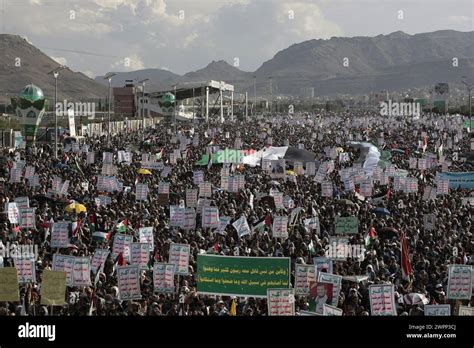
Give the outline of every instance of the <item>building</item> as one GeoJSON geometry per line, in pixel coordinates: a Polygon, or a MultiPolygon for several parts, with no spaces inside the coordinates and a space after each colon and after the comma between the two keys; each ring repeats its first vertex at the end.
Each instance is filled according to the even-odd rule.
{"type": "Polygon", "coordinates": [[[121,117],[126,117],[131,118],[135,117],[137,109],[136,106],[136,98],[137,90],[133,83],[128,83],[123,87],[114,87],[113,89],[114,111],[115,115],[121,117]]]}

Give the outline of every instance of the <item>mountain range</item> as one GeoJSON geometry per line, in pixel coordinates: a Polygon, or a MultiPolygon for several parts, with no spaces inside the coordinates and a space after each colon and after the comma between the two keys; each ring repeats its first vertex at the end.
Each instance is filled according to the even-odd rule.
{"type": "MultiPolygon", "coordinates": [[[[265,62],[254,72],[245,72],[223,61],[214,61],[202,69],[181,76],[162,69],[150,69],[118,74],[113,85],[123,85],[124,81],[135,77],[150,78],[148,90],[169,88],[176,83],[206,80],[222,80],[235,85],[237,92],[247,91],[253,95],[254,75],[257,79],[257,95],[270,95],[271,91],[276,95],[299,95],[304,88],[313,87],[315,95],[360,94],[385,90],[398,90],[419,87],[431,86],[439,82],[460,83],[462,76],[474,76],[474,32],[462,32],[450,30],[443,30],[434,32],[410,35],[400,31],[385,35],[379,35],[375,37],[334,37],[328,40],[310,40],[293,45],[279,52],[271,59],[265,62]]],[[[96,81],[105,82],[99,76],[96,81]]]]}
{"type": "MultiPolygon", "coordinates": [[[[254,72],[246,72],[221,60],[212,62],[202,69],[181,75],[162,69],[147,69],[128,72],[119,72],[111,79],[114,87],[124,86],[126,80],[138,81],[148,78],[146,91],[172,89],[173,84],[211,80],[221,80],[234,85],[237,92],[247,91],[253,97],[254,75],[257,83],[257,94],[261,96],[269,96],[272,90],[274,95],[300,95],[305,88],[313,87],[315,95],[362,94],[384,90],[394,91],[417,87],[433,86],[437,82],[460,83],[462,76],[474,76],[474,32],[462,32],[450,30],[444,30],[433,32],[410,35],[400,31],[389,34],[372,37],[335,37],[325,40],[310,40],[295,44],[278,52],[273,58],[265,62],[254,72]]],[[[46,73],[60,65],[21,37],[15,35],[1,34],[0,42],[0,99],[7,94],[16,94],[25,85],[32,82],[41,87],[47,96],[54,95],[54,78],[46,73]],[[15,65],[16,56],[22,58],[20,67],[15,65]]],[[[103,98],[107,93],[107,80],[98,75],[94,80],[81,73],[66,69],[60,73],[59,86],[59,97],[76,99],[103,98]]]]}
{"type": "MultiPolygon", "coordinates": [[[[61,65],[31,44],[25,39],[17,35],[4,34],[0,34],[0,100],[8,99],[11,96],[16,96],[22,88],[28,84],[33,83],[42,89],[46,97],[51,100],[54,96],[54,90],[55,84],[54,77],[49,73],[61,65]]],[[[70,99],[83,100],[93,98],[102,98],[107,95],[107,88],[80,72],[75,72],[69,69],[65,69],[59,73],[58,82],[58,100],[70,99]]]]}

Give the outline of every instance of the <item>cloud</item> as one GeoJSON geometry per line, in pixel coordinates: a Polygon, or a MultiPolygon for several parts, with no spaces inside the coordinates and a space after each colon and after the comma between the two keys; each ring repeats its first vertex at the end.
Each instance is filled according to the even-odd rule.
{"type": "Polygon", "coordinates": [[[89,70],[85,70],[87,71],[82,71],[82,73],[92,79],[94,79],[96,77],[96,73],[95,75],[92,71],[89,70]]]}
{"type": "MultiPolygon", "coordinates": [[[[408,18],[404,28],[393,28],[401,23],[395,21],[389,22],[383,15],[391,3],[372,1],[361,4],[352,0],[275,0],[271,1],[253,0],[83,0],[75,2],[44,0],[5,2],[5,27],[8,32],[26,35],[39,47],[58,48],[80,52],[60,52],[61,58],[65,59],[73,70],[88,71],[99,76],[110,70],[127,71],[148,67],[165,66],[172,71],[181,74],[204,67],[212,60],[225,60],[231,62],[238,57],[241,70],[254,71],[265,61],[270,59],[279,51],[293,44],[308,40],[364,33],[369,29],[378,33],[392,32],[400,29],[415,32],[415,27],[422,28],[428,21],[417,20],[412,23],[408,18]],[[124,64],[128,56],[129,64],[124,64]]],[[[433,18],[444,18],[434,26],[460,28],[469,24],[471,11],[466,11],[469,5],[453,6],[435,2],[426,9],[441,13],[433,18]]],[[[407,13],[426,15],[424,3],[407,2],[407,13]]],[[[47,54],[58,56],[58,51],[44,49],[47,54]]],[[[397,11],[394,3],[391,10],[397,11]]]]}
{"type": "Polygon", "coordinates": [[[57,62],[59,64],[63,66],[67,66],[67,59],[63,57],[57,57],[51,56],[51,58],[57,62]]]}
{"type": "Polygon", "coordinates": [[[143,69],[145,68],[143,61],[140,56],[134,53],[115,62],[111,65],[111,69],[113,70],[122,71],[131,71],[143,69]]]}
{"type": "MultiPolygon", "coordinates": [[[[85,55],[61,52],[61,57],[75,70],[92,71],[98,75],[110,70],[128,71],[153,66],[166,66],[174,72],[183,73],[201,68],[213,60],[223,59],[230,61],[239,56],[242,69],[254,70],[266,59],[271,58],[276,51],[296,42],[312,38],[340,34],[338,26],[326,20],[316,4],[309,2],[242,0],[228,0],[224,1],[206,0],[192,1],[184,0],[85,0],[75,3],[53,3],[40,0],[33,0],[36,9],[24,17],[24,11],[29,10],[28,6],[6,6],[11,21],[7,23],[10,32],[18,32],[30,36],[40,46],[84,52],[89,52],[95,55],[85,55]],[[291,21],[286,18],[289,10],[295,10],[295,19],[291,21]]],[[[46,53],[55,55],[55,51],[45,49],[46,53]]]]}
{"type": "Polygon", "coordinates": [[[461,15],[456,16],[452,15],[454,16],[448,16],[448,20],[454,22],[472,22],[473,20],[474,19],[467,16],[461,15]]]}

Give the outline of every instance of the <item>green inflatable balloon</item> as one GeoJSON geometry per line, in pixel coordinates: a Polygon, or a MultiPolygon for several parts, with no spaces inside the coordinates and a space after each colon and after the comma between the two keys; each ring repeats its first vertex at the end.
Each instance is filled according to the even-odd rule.
{"type": "Polygon", "coordinates": [[[161,105],[162,110],[166,121],[171,121],[173,113],[174,113],[174,108],[176,99],[174,95],[171,93],[167,93],[162,96],[161,105]]]}
{"type": "Polygon", "coordinates": [[[21,117],[24,130],[24,134],[27,142],[30,143],[35,142],[38,128],[47,106],[47,102],[41,89],[37,86],[33,84],[29,84],[22,89],[17,99],[12,98],[12,104],[15,109],[16,114],[21,117]]]}

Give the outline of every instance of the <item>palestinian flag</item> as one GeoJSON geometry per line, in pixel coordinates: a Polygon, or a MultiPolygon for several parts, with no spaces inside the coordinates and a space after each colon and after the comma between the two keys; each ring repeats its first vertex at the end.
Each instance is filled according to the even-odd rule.
{"type": "Polygon", "coordinates": [[[112,235],[112,231],[111,231],[108,233],[100,231],[95,231],[97,232],[93,232],[92,236],[94,240],[100,243],[107,241],[109,241],[112,235]]]}
{"type": "Polygon", "coordinates": [[[162,159],[163,157],[164,151],[163,147],[160,152],[156,154],[156,160],[158,160],[158,161],[162,159]]]}
{"type": "Polygon", "coordinates": [[[219,252],[219,245],[220,244],[216,243],[206,251],[206,254],[218,254],[219,252]]]}
{"type": "Polygon", "coordinates": [[[218,157],[218,153],[210,155],[211,154],[207,153],[202,155],[201,159],[196,162],[195,161],[195,165],[200,166],[206,166],[208,165],[210,161],[216,163],[217,163],[218,157]],[[209,158],[210,156],[211,158],[211,159],[209,158]],[[213,157],[215,158],[212,158],[213,157]]]}
{"type": "Polygon", "coordinates": [[[364,238],[365,244],[366,247],[370,246],[372,242],[376,237],[375,228],[373,227],[371,227],[370,230],[364,238]]]}
{"type": "Polygon", "coordinates": [[[127,218],[118,223],[116,227],[117,227],[117,231],[120,233],[126,233],[128,226],[129,223],[127,218]]]}
{"type": "Polygon", "coordinates": [[[90,231],[95,232],[95,231],[97,228],[97,221],[95,212],[92,210],[89,216],[89,227],[90,231]]]}
{"type": "Polygon", "coordinates": [[[271,214],[267,214],[265,217],[260,220],[252,227],[252,231],[256,231],[261,232],[265,230],[265,226],[268,226],[270,229],[272,225],[272,219],[271,214]]]}

